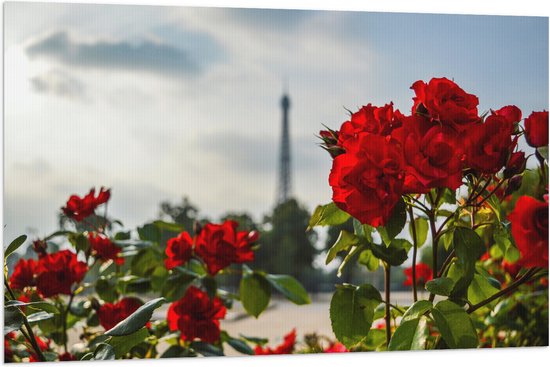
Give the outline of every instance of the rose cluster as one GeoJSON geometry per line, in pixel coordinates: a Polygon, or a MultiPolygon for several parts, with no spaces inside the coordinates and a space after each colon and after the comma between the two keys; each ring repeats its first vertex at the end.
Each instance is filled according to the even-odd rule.
{"type": "MultiPolygon", "coordinates": [[[[352,114],[350,120],[343,123],[339,131],[329,130],[320,133],[324,148],[333,156],[333,163],[329,179],[333,192],[333,200],[336,205],[363,223],[377,227],[385,225],[399,199],[405,194],[424,194],[435,188],[446,188],[454,190],[461,186],[466,173],[491,176],[504,169],[506,179],[519,174],[525,169],[526,159],[524,153],[517,151],[518,139],[521,134],[519,123],[522,119],[522,113],[517,106],[507,106],[480,116],[478,109],[479,100],[475,95],[467,93],[451,80],[444,78],[433,78],[427,83],[418,80],[411,87],[415,94],[411,114],[406,115],[394,109],[392,103],[379,107],[369,104],[352,114]]],[[[547,144],[548,122],[548,112],[535,112],[525,120],[525,133],[528,143],[535,147],[547,144]]]]}
{"type": "MultiPolygon", "coordinates": [[[[231,264],[249,262],[254,260],[254,252],[251,247],[258,238],[258,232],[237,231],[238,223],[234,221],[228,220],[221,224],[206,223],[193,238],[186,232],[182,232],[178,236],[167,241],[165,265],[168,270],[184,265],[195,255],[203,261],[209,274],[213,276],[231,264]]],[[[222,301],[217,297],[210,298],[208,294],[196,287],[190,286],[183,297],[170,305],[167,317],[170,330],[175,331],[179,330],[181,339],[185,341],[192,341],[197,338],[205,342],[213,343],[219,340],[220,334],[219,320],[225,317],[226,309],[222,301]]]]}
{"type": "Polygon", "coordinates": [[[176,237],[168,240],[166,250],[167,257],[165,261],[166,268],[169,269],[185,264],[193,255],[193,253],[203,260],[210,275],[215,275],[221,270],[235,263],[239,263],[250,262],[254,260],[254,253],[252,249],[253,243],[257,241],[259,234],[255,231],[237,231],[238,223],[232,220],[228,220],[221,224],[208,223],[192,238],[187,232],[183,232],[176,237]]]}

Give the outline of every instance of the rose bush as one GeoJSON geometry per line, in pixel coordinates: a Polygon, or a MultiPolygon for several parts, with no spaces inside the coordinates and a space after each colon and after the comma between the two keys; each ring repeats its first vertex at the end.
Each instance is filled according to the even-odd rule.
{"type": "Polygon", "coordinates": [[[343,230],[327,254],[326,263],[342,258],[339,271],[356,264],[374,272],[382,265],[385,278],[384,295],[371,284],[339,284],[333,294],[330,310],[333,331],[340,342],[350,350],[396,350],[548,345],[548,112],[532,112],[522,125],[522,111],[516,106],[507,106],[479,114],[479,97],[466,92],[453,81],[445,78],[434,78],[428,82],[416,81],[411,88],[415,93],[410,116],[393,109],[393,102],[379,108],[368,103],[337,129],[321,130],[322,147],[330,153],[332,164],[328,182],[332,189],[332,203],[316,207],[309,226],[336,226],[353,221],[353,231],[343,230]],[[391,301],[391,268],[408,263],[404,285],[411,287],[411,304],[397,305],[391,301]],[[527,158],[533,154],[518,149],[521,138],[535,149],[535,165],[528,166],[527,158]],[[431,251],[422,253],[429,263],[419,262],[419,250],[423,245],[431,251]]]}
{"type": "MultiPolygon", "coordinates": [[[[59,231],[31,243],[37,259],[19,259],[9,275],[6,261],[4,267],[5,304],[4,357],[6,362],[143,358],[224,355],[224,349],[229,347],[242,354],[263,354],[264,339],[229,335],[220,322],[237,301],[250,316],[257,317],[268,307],[272,292],[277,291],[294,303],[300,305],[310,303],[309,296],[300,283],[289,275],[269,274],[254,268],[254,259],[259,239],[258,232],[239,231],[237,222],[228,220],[221,224],[209,223],[190,229],[176,223],[157,221],[138,227],[135,232],[123,230],[121,222],[98,214],[111,198],[111,190],[102,188],[96,196],[94,188],[84,197],[72,195],[60,212],[72,222],[72,229],[59,231]],[[221,286],[224,276],[240,276],[238,292],[231,292],[221,286]],[[81,337],[75,344],[75,336],[81,337]]],[[[27,240],[26,236],[20,236],[3,251],[5,261],[27,240]]],[[[293,352],[296,338],[285,340],[286,347],[276,348],[274,352],[287,353],[293,352]]]]}

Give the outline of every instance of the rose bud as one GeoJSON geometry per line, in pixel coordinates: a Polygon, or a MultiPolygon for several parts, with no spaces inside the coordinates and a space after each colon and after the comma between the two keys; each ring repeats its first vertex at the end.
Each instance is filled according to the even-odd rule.
{"type": "Polygon", "coordinates": [[[522,183],[523,176],[521,175],[516,175],[509,180],[508,183],[507,187],[505,191],[505,197],[509,196],[510,195],[521,187],[522,183]]]}
{"type": "Polygon", "coordinates": [[[45,241],[38,239],[34,241],[33,240],[32,246],[33,250],[37,253],[39,257],[46,255],[47,244],[45,241]]]}
{"type": "Polygon", "coordinates": [[[525,170],[526,164],[525,152],[516,152],[511,154],[509,159],[505,167],[504,172],[504,178],[508,179],[515,175],[520,174],[525,170]]]}
{"type": "Polygon", "coordinates": [[[202,226],[199,221],[195,221],[193,224],[193,231],[195,235],[199,235],[202,230],[202,226]]]}
{"type": "Polygon", "coordinates": [[[533,112],[529,117],[525,119],[525,135],[527,142],[530,146],[535,148],[548,145],[548,123],[549,125],[548,111],[544,111],[540,112],[533,112]]]}
{"type": "Polygon", "coordinates": [[[324,149],[330,154],[332,158],[334,158],[339,155],[345,153],[345,151],[342,147],[338,145],[338,132],[330,129],[328,130],[322,130],[319,134],[322,141],[321,146],[324,149]]]}

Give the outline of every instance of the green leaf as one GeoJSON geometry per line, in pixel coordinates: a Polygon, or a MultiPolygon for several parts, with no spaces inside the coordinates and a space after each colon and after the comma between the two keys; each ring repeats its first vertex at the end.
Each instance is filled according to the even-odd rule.
{"type": "Polygon", "coordinates": [[[361,245],[359,246],[353,247],[345,257],[339,267],[337,272],[337,276],[341,278],[344,268],[349,264],[350,264],[364,247],[365,246],[361,245]]]}
{"type": "Polygon", "coordinates": [[[350,215],[340,209],[332,201],[330,204],[317,206],[309,222],[308,229],[309,230],[316,226],[332,226],[342,224],[346,222],[350,217],[350,215]]]}
{"type": "Polygon", "coordinates": [[[445,296],[450,296],[456,283],[451,278],[445,277],[439,277],[441,278],[436,278],[427,282],[426,282],[425,286],[426,290],[433,294],[445,296]]]}
{"type": "Polygon", "coordinates": [[[189,286],[196,278],[195,276],[189,274],[179,273],[177,272],[167,277],[163,286],[162,285],[161,294],[167,301],[171,302],[180,299],[184,295],[187,290],[189,286]]]}
{"type": "Polygon", "coordinates": [[[249,355],[253,355],[255,354],[253,349],[244,341],[240,339],[234,338],[228,335],[227,334],[226,342],[234,349],[238,352],[244,354],[249,355]]]}
{"type": "Polygon", "coordinates": [[[542,146],[537,148],[538,153],[548,162],[549,158],[549,148],[546,144],[546,146],[542,146]]]}
{"type": "Polygon", "coordinates": [[[240,283],[240,299],[243,306],[247,313],[257,318],[268,306],[271,296],[271,288],[270,284],[261,274],[255,273],[245,273],[242,277],[240,283]]]}
{"type": "Polygon", "coordinates": [[[138,252],[138,253],[133,259],[131,263],[131,270],[133,275],[142,276],[149,276],[154,270],[157,266],[163,266],[162,255],[160,254],[152,248],[144,248],[138,252]]]}
{"type": "Polygon", "coordinates": [[[402,321],[406,321],[418,318],[425,314],[429,311],[431,311],[433,307],[432,303],[426,300],[419,300],[409,307],[408,309],[403,316],[402,321]]]}
{"type": "Polygon", "coordinates": [[[95,350],[93,357],[94,360],[114,360],[115,358],[115,353],[114,349],[111,345],[104,343],[100,343],[95,350]]]}
{"type": "Polygon", "coordinates": [[[118,298],[118,293],[115,287],[115,279],[113,278],[109,279],[105,277],[100,277],[96,282],[95,290],[100,298],[106,302],[110,303],[115,302],[118,298]]]}
{"type": "Polygon", "coordinates": [[[358,259],[358,263],[362,265],[366,266],[369,271],[375,271],[378,269],[379,265],[379,258],[375,257],[373,253],[370,249],[366,249],[361,252],[358,259]]]}
{"type": "Polygon", "coordinates": [[[382,300],[379,292],[372,286],[367,284],[359,287],[348,285],[338,287],[332,298],[330,306],[330,314],[332,329],[337,339],[349,349],[359,343],[363,342],[367,337],[372,324],[375,308],[382,300]]]}
{"type": "Polygon", "coordinates": [[[157,220],[152,223],[160,229],[176,233],[186,232],[184,231],[186,231],[185,227],[181,224],[162,221],[161,220],[157,220]]]}
{"type": "Polygon", "coordinates": [[[52,313],[60,313],[59,309],[52,304],[49,303],[44,301],[26,302],[24,302],[16,300],[11,300],[5,303],[5,307],[15,307],[28,306],[28,307],[36,310],[40,310],[52,313]]]}
{"type": "Polygon", "coordinates": [[[19,330],[22,325],[24,320],[23,315],[20,310],[16,307],[4,307],[4,335],[5,335],[11,332],[19,330]]]}
{"type": "Polygon", "coordinates": [[[309,304],[311,302],[306,290],[304,288],[294,277],[287,275],[279,275],[267,274],[266,278],[273,287],[281,293],[288,299],[294,303],[298,305],[309,304]]]}
{"type": "Polygon", "coordinates": [[[191,343],[191,348],[192,348],[198,353],[206,357],[213,356],[224,356],[223,350],[215,345],[203,342],[196,341],[191,343]]]}
{"type": "Polygon", "coordinates": [[[371,244],[370,248],[375,256],[393,266],[399,266],[407,260],[408,256],[408,252],[412,245],[407,240],[401,239],[395,239],[387,246],[381,245],[371,244]]]}
{"type": "Polygon", "coordinates": [[[153,242],[160,243],[161,237],[161,231],[155,224],[149,223],[137,228],[138,234],[140,239],[153,242]]]}
{"type": "Polygon", "coordinates": [[[423,318],[416,318],[401,322],[400,326],[395,331],[391,339],[388,349],[390,351],[419,350],[425,349],[426,341],[429,333],[426,320],[427,319],[423,318]]]}
{"type": "Polygon", "coordinates": [[[361,242],[361,238],[347,231],[341,230],[338,238],[332,247],[328,251],[325,263],[328,265],[331,261],[335,259],[338,254],[343,251],[348,251],[351,247],[356,245],[361,242]]]}
{"type": "MultiPolygon", "coordinates": [[[[414,222],[415,224],[416,235],[416,239],[418,247],[421,247],[425,242],[427,238],[428,228],[429,228],[428,223],[428,222],[425,218],[421,217],[417,217],[414,222]]],[[[412,229],[412,225],[409,225],[409,232],[412,239],[414,240],[413,232],[412,229]]]]}
{"type": "Polygon", "coordinates": [[[371,226],[367,224],[363,224],[357,220],[358,219],[353,218],[353,223],[354,231],[355,235],[362,237],[364,237],[368,242],[372,242],[372,234],[375,229],[371,226]]]}
{"type": "Polygon", "coordinates": [[[30,323],[34,323],[50,319],[54,317],[54,314],[43,311],[38,311],[40,312],[33,313],[27,316],[27,321],[30,323]]]}
{"type": "MultiPolygon", "coordinates": [[[[493,286],[489,279],[485,277],[475,273],[473,280],[470,285],[468,289],[468,299],[472,304],[476,304],[483,301],[498,292],[499,290],[493,286]]],[[[487,305],[491,310],[499,302],[496,300],[491,303],[487,305]]]]}
{"type": "Polygon", "coordinates": [[[21,235],[11,242],[8,246],[4,252],[4,260],[5,260],[14,252],[26,241],[27,237],[26,235],[21,235]]]}
{"type": "Polygon", "coordinates": [[[482,255],[484,251],[484,246],[483,242],[476,232],[470,229],[462,227],[457,227],[454,232],[453,237],[453,244],[457,259],[455,263],[456,267],[461,270],[461,276],[455,281],[455,285],[451,294],[452,298],[466,298],[467,290],[474,276],[476,262],[482,255]]]}
{"type": "Polygon", "coordinates": [[[87,252],[90,246],[90,244],[88,238],[84,234],[80,233],[70,233],[68,236],[68,240],[77,251],[87,252]]]}
{"type": "Polygon", "coordinates": [[[377,228],[378,231],[383,241],[388,246],[394,238],[402,231],[405,225],[406,221],[406,205],[403,199],[400,199],[394,207],[391,215],[385,226],[381,226],[377,228]]]}
{"type": "Polygon", "coordinates": [[[131,334],[122,336],[114,336],[107,342],[113,349],[115,353],[115,358],[119,359],[129,352],[133,347],[137,345],[143,341],[149,336],[149,331],[144,327],[131,334]]]}
{"type": "Polygon", "coordinates": [[[477,334],[470,317],[463,308],[449,300],[445,300],[436,304],[432,312],[434,319],[444,341],[451,349],[468,348],[476,348],[478,345],[478,339],[477,334]]]}
{"type": "Polygon", "coordinates": [[[146,303],[139,308],[133,313],[114,327],[106,332],[105,331],[105,335],[112,336],[123,336],[132,334],[140,329],[146,325],[146,324],[151,318],[154,310],[159,307],[165,302],[165,298],[156,298],[146,303]]]}

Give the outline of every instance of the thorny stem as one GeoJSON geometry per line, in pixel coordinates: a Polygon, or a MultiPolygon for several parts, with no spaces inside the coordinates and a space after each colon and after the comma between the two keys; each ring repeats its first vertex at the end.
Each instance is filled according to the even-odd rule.
{"type": "Polygon", "coordinates": [[[508,287],[496,293],[490,297],[468,308],[467,313],[472,313],[482,307],[501,297],[510,293],[517,289],[520,286],[530,280],[535,273],[540,269],[536,268],[531,268],[521,277],[515,281],[508,287]]]}
{"type": "MultiPolygon", "coordinates": [[[[24,332],[23,328],[19,328],[24,336],[29,342],[32,346],[39,360],[43,362],[47,360],[46,359],[43,354],[38,344],[32,328],[29,323],[26,316],[19,310],[22,316],[24,325],[27,330],[27,333],[24,332]]],[[[8,292],[13,300],[17,300],[13,292],[10,287],[6,277],[4,277],[4,281],[5,287],[8,292]]]]}
{"type": "Polygon", "coordinates": [[[416,273],[416,269],[417,249],[418,245],[417,240],[416,226],[415,223],[413,209],[409,205],[408,210],[410,220],[410,224],[412,232],[413,242],[412,268],[412,277],[413,295],[413,299],[415,303],[418,299],[417,292],[416,273]]]}
{"type": "Polygon", "coordinates": [[[390,298],[390,283],[391,265],[384,263],[385,277],[385,312],[386,334],[386,338],[387,345],[388,347],[391,339],[391,321],[390,298]]]}

